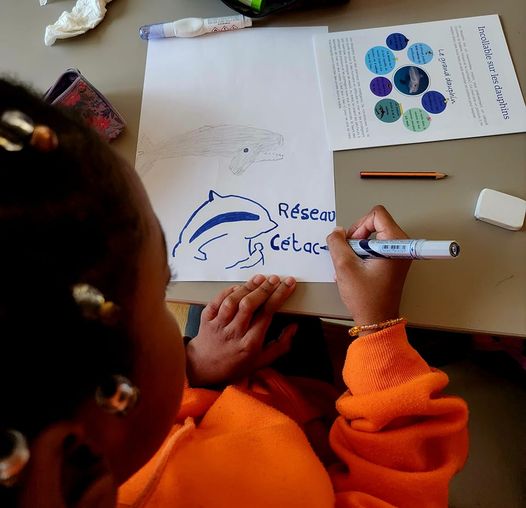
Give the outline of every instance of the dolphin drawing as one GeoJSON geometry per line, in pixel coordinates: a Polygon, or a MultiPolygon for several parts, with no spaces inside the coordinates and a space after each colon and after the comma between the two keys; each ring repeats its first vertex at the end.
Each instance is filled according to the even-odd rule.
{"type": "Polygon", "coordinates": [[[268,130],[253,127],[237,125],[218,125],[214,126],[204,126],[200,128],[171,138],[157,144],[152,143],[145,135],[141,138],[137,155],[137,172],[144,177],[158,160],[189,156],[222,157],[230,159],[229,169],[236,175],[241,175],[250,165],[258,162],[279,160],[283,159],[283,154],[276,152],[284,141],[282,135],[268,130]]]}
{"type": "Polygon", "coordinates": [[[258,237],[275,229],[278,225],[270,216],[269,212],[261,205],[255,201],[248,198],[236,195],[221,195],[210,189],[208,200],[201,204],[192,214],[184,226],[172,251],[172,256],[182,263],[195,259],[199,261],[208,261],[212,263],[222,263],[224,269],[239,268],[249,268],[259,263],[264,264],[264,255],[262,243],[253,241],[258,237]],[[213,254],[209,253],[213,249],[213,254]]]}

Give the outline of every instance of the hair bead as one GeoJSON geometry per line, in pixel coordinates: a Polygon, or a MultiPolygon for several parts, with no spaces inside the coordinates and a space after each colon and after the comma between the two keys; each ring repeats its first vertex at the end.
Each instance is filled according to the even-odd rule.
{"type": "Polygon", "coordinates": [[[79,283],[74,285],[72,289],[72,296],[81,309],[82,314],[86,319],[99,320],[107,324],[114,324],[118,318],[119,308],[114,302],[106,300],[103,294],[98,289],[91,285],[83,283],[79,283]]]}
{"type": "Polygon", "coordinates": [[[49,152],[55,150],[58,146],[58,139],[56,134],[53,130],[46,126],[42,125],[37,125],[34,129],[30,142],[31,146],[32,146],[39,151],[44,152],[49,152]]]}
{"type": "Polygon", "coordinates": [[[109,413],[121,416],[125,416],[129,411],[135,407],[139,396],[139,390],[125,376],[115,375],[110,378],[108,382],[98,387],[95,394],[95,399],[98,405],[104,410],[109,413]]]}
{"type": "Polygon", "coordinates": [[[47,152],[55,150],[59,144],[57,135],[50,127],[42,125],[35,125],[31,118],[27,115],[17,110],[9,110],[3,112],[0,118],[0,147],[10,152],[22,151],[27,143],[38,151],[47,152]]]}
{"type": "Polygon", "coordinates": [[[10,487],[16,483],[17,479],[29,460],[30,454],[25,437],[18,431],[8,429],[0,433],[0,486],[10,487]]]}

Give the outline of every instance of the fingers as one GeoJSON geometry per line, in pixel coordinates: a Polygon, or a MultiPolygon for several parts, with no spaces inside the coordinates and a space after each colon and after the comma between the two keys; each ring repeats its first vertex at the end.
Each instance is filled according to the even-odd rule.
{"type": "Polygon", "coordinates": [[[349,271],[353,265],[361,263],[362,261],[352,250],[347,242],[346,233],[343,228],[335,228],[333,232],[327,236],[327,243],[337,277],[341,275],[345,271],[349,271]]]}
{"type": "Polygon", "coordinates": [[[257,288],[246,295],[239,301],[238,309],[237,313],[232,321],[232,325],[239,327],[240,330],[246,331],[248,328],[255,312],[270,298],[280,284],[280,278],[276,275],[271,275],[257,288]]]}
{"type": "Polygon", "coordinates": [[[271,364],[278,358],[289,351],[291,347],[293,337],[297,332],[298,328],[298,324],[290,324],[283,329],[278,339],[268,343],[264,349],[261,352],[255,364],[255,368],[258,369],[269,366],[271,364]]]}
{"type": "Polygon", "coordinates": [[[211,301],[205,306],[201,315],[201,321],[210,321],[214,319],[217,315],[222,302],[234,291],[239,287],[237,286],[232,286],[227,288],[222,291],[211,301]]]}
{"type": "Polygon", "coordinates": [[[231,321],[232,317],[237,311],[237,307],[240,300],[263,283],[267,279],[262,274],[257,274],[242,285],[237,285],[229,287],[220,292],[204,309],[202,315],[202,319],[206,321],[211,321],[217,317],[225,324],[231,321]]]}
{"type": "Polygon", "coordinates": [[[243,298],[239,305],[239,311],[232,322],[232,325],[238,327],[242,330],[247,330],[251,327],[255,327],[257,333],[261,333],[261,329],[267,329],[273,314],[277,311],[294,291],[296,284],[295,278],[287,277],[282,282],[278,276],[274,275],[268,278],[268,285],[264,283],[259,288],[243,298]],[[268,320],[267,326],[257,324],[264,315],[268,320]],[[254,321],[254,314],[261,308],[258,317],[254,321]]]}
{"type": "Polygon", "coordinates": [[[295,280],[291,278],[286,279],[288,283],[283,282],[284,288],[277,274],[268,277],[258,274],[242,285],[230,287],[221,292],[203,309],[202,321],[216,321],[217,326],[224,327],[235,321],[234,325],[240,327],[246,332],[254,314],[262,305],[266,303],[277,289],[279,290],[276,296],[270,300],[271,306],[277,308],[291,294],[290,286],[295,284],[295,280]]]}
{"type": "Polygon", "coordinates": [[[217,321],[219,326],[225,326],[230,323],[238,311],[240,302],[248,295],[261,288],[261,292],[270,291],[271,288],[266,277],[260,274],[253,277],[241,285],[235,287],[233,291],[227,295],[223,299],[219,304],[217,314],[217,321]]]}
{"type": "Polygon", "coordinates": [[[350,227],[348,231],[349,237],[357,239],[368,238],[371,234],[376,232],[377,239],[392,239],[409,238],[383,206],[377,205],[367,214],[350,227]]]}
{"type": "Polygon", "coordinates": [[[292,277],[287,277],[282,280],[274,292],[265,304],[263,312],[271,316],[280,309],[287,299],[292,295],[295,290],[296,286],[296,280],[292,277]]]}

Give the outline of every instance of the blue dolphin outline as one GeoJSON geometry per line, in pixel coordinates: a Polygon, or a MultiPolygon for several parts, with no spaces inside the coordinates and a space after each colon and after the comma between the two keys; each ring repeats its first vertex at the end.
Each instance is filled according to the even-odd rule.
{"type": "MultiPolygon", "coordinates": [[[[265,207],[255,200],[239,195],[234,194],[226,195],[221,195],[213,190],[209,190],[208,199],[199,206],[191,215],[180,232],[178,240],[172,250],[172,257],[176,257],[176,250],[183,242],[183,235],[197,214],[217,197],[222,198],[236,197],[255,204],[266,212],[269,220],[272,224],[271,228],[261,231],[253,236],[244,236],[243,238],[248,241],[248,250],[249,256],[236,262],[224,269],[231,269],[247,261],[258,251],[260,252],[260,258],[252,264],[238,266],[242,269],[253,267],[259,263],[264,263],[263,245],[259,242],[253,243],[254,239],[275,229],[278,225],[271,217],[269,211],[265,207]]],[[[189,240],[190,244],[203,233],[215,226],[226,222],[247,221],[258,221],[261,217],[250,212],[234,211],[217,215],[199,227],[189,240]]],[[[197,249],[201,256],[194,256],[195,260],[206,261],[208,258],[207,253],[202,250],[205,246],[218,239],[228,235],[228,233],[224,233],[211,238],[197,249]]]]}
{"type": "Polygon", "coordinates": [[[256,250],[260,252],[260,256],[254,263],[250,264],[239,266],[240,269],[245,269],[250,268],[260,263],[264,264],[265,260],[263,252],[263,244],[259,242],[256,243],[252,249],[251,240],[249,240],[249,251],[250,255],[243,259],[238,261],[232,265],[225,267],[225,269],[229,269],[233,268],[242,263],[249,261],[250,259],[256,251],[256,250]]]}

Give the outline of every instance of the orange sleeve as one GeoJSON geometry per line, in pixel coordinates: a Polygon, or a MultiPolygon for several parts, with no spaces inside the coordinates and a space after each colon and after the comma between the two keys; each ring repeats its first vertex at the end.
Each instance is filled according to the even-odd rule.
{"type": "Polygon", "coordinates": [[[404,325],[401,324],[355,340],[349,347],[342,376],[349,390],[336,402],[339,415],[332,427],[330,437],[331,445],[343,463],[331,470],[338,508],[359,507],[447,507],[449,481],[465,462],[468,448],[467,425],[467,406],[463,400],[440,393],[448,383],[447,375],[431,368],[408,343],[404,325]]]}

